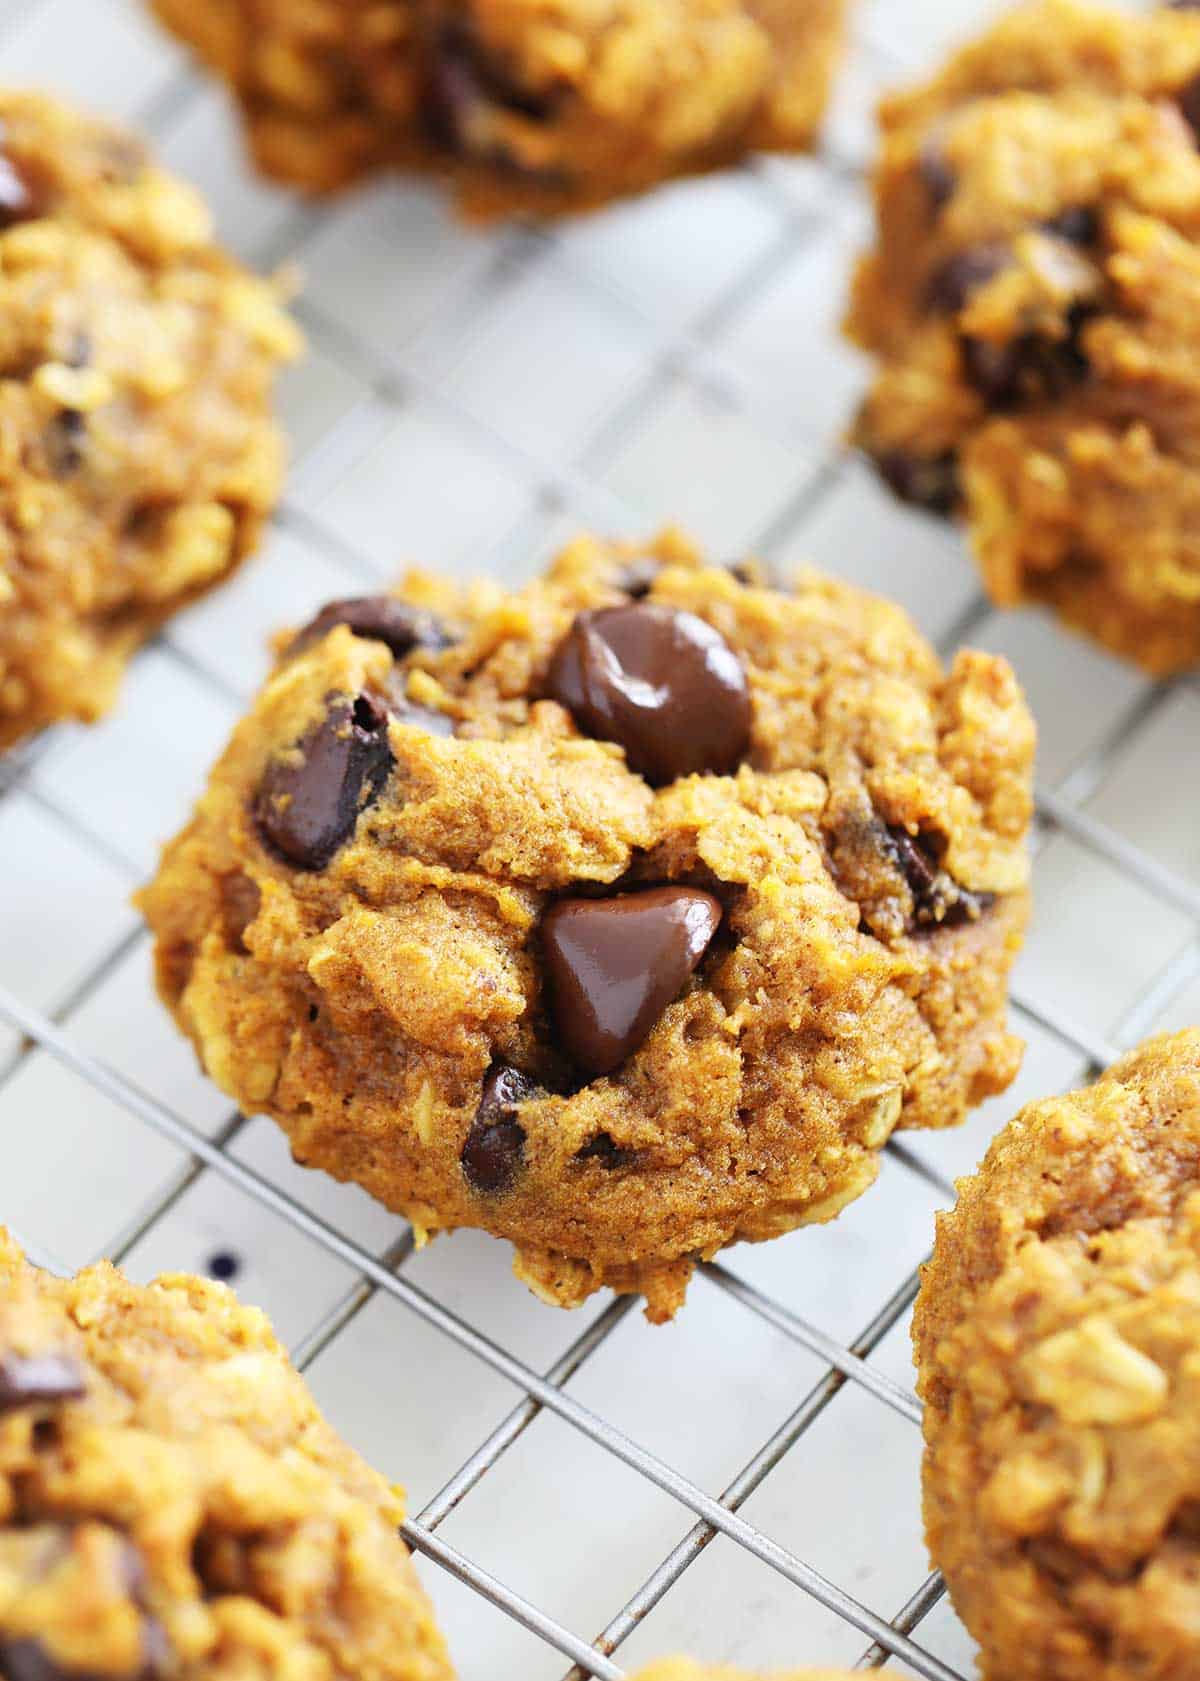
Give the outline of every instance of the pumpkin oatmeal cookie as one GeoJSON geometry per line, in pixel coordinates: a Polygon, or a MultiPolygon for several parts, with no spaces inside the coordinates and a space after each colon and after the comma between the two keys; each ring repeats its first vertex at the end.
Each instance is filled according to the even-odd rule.
{"type": "Polygon", "coordinates": [[[298,352],[298,335],[283,312],[276,289],[243,270],[214,245],[209,214],[192,190],[155,166],[129,135],[35,95],[0,93],[0,748],[58,718],[94,719],[110,707],[128,656],[168,615],[226,577],[252,548],[279,489],[282,442],[268,411],[275,368],[298,352]]]}
{"type": "Polygon", "coordinates": [[[858,420],[856,439],[901,497],[965,520],[989,591],[997,603],[1044,602],[1075,626],[1159,675],[1194,664],[1200,651],[1200,11],[1183,7],[1133,14],[1068,0],[1034,0],[962,51],[930,83],[883,101],[882,148],[875,176],[879,240],[858,273],[848,325],[851,336],[878,358],[879,372],[858,420]]]}
{"type": "Polygon", "coordinates": [[[915,1311],[914,1342],[925,1409],[924,1497],[927,1538],[960,1615],[980,1643],[988,1681],[1184,1681],[1200,1672],[1200,1031],[1195,1029],[1145,1042],[1089,1089],[1027,1106],[993,1144],[978,1174],[960,1184],[956,1210],[942,1217],[915,1311]]]}
{"type": "Polygon", "coordinates": [[[843,584],[806,574],[791,595],[766,588],[757,569],[707,566],[683,538],[669,533],[647,549],[579,539],[535,582],[514,595],[483,582],[464,590],[414,574],[396,595],[335,603],[292,639],[140,902],[156,937],[159,989],[211,1076],[246,1109],[275,1116],[300,1160],[359,1183],[428,1232],[478,1225],[516,1245],[518,1273],[546,1300],[571,1306],[602,1286],[645,1293],[652,1319],[675,1312],[697,1257],[832,1217],[876,1178],[878,1153],[895,1127],[946,1127],[1013,1078],[1021,1048],[1004,1027],[1007,976],[1026,924],[1032,723],[1009,665],[985,653],[961,652],[947,674],[900,610],[843,584]]]}
{"type": "Polygon", "coordinates": [[[324,1421],[260,1312],[240,1305],[224,1286],[180,1274],[137,1287],[105,1263],[64,1281],[32,1267],[0,1227],[0,1673],[14,1681],[268,1681],[451,1681],[447,1652],[396,1526],[403,1515],[401,1496],[344,1444],[324,1421]]]}
{"type": "Polygon", "coordinates": [[[230,84],[240,101],[255,159],[267,173],[312,192],[328,192],[381,167],[432,170],[448,178],[464,208],[479,216],[525,210],[552,216],[646,188],[668,177],[728,164],[749,150],[806,148],[819,123],[840,44],[844,0],[306,0],[152,0],[160,17],[230,84]]]}

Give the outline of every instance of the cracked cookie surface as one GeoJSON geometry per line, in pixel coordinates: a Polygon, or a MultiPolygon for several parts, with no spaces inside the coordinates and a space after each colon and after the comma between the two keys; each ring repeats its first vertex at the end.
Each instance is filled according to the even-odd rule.
{"type": "Polygon", "coordinates": [[[217,1681],[451,1681],[445,1647],[396,1526],[403,1517],[402,1498],[325,1423],[260,1311],[240,1305],[226,1287],[182,1274],[137,1287],[105,1263],[63,1280],[32,1267],[0,1227],[0,1676],[37,1681],[217,1681]]]}
{"type": "Polygon", "coordinates": [[[1041,602],[1114,650],[1163,675],[1200,659],[1200,131],[1200,12],[1165,8],[1132,15],[1069,0],[1035,0],[956,55],[931,83],[887,98],[881,108],[882,148],[875,174],[878,241],[858,272],[848,325],[851,336],[878,358],[879,369],[855,435],[898,494],[937,513],[959,512],[966,521],[986,586],[997,603],[1041,602]]]}
{"type": "Polygon", "coordinates": [[[840,43],[843,0],[310,0],[152,0],[160,17],[235,89],[256,159],[266,172],[313,192],[334,190],[363,173],[387,167],[430,169],[447,178],[467,211],[487,215],[522,210],[551,215],[644,189],[667,177],[723,166],[752,149],[796,149],[809,145],[819,123],[840,43]]]}
{"type": "Polygon", "coordinates": [[[1009,666],[988,654],[961,651],[946,673],[900,609],[843,584],[806,574],[791,595],[766,588],[755,569],[707,566],[683,537],[668,533],[648,548],[577,540],[540,580],[513,594],[411,576],[397,597],[337,604],[291,642],[140,901],[156,938],[159,989],[211,1076],[246,1109],[275,1116],[300,1160],[361,1184],[426,1232],[477,1225],[514,1243],[519,1273],[543,1298],[571,1306],[602,1285],[645,1294],[653,1318],[675,1311],[697,1257],[833,1216],[875,1179],[878,1152],[895,1127],[946,1127],[1013,1078],[1021,1046],[1004,1028],[1007,976],[1026,923],[1032,722],[1009,666]]]}
{"type": "Polygon", "coordinates": [[[959,1613],[982,1647],[984,1673],[992,1681],[1185,1681],[1200,1665],[1200,1040],[1200,1030],[1151,1039],[1115,1065],[1094,1087],[1028,1106],[994,1142],[978,1174],[960,1183],[956,1210],[940,1217],[933,1258],[925,1269],[913,1332],[925,1415],[924,1497],[927,1538],[959,1613]]]}
{"type": "Polygon", "coordinates": [[[300,348],[275,288],[244,271],[214,245],[209,214],[192,190],[155,166],[131,136],[34,95],[0,93],[0,749],[56,718],[94,719],[110,706],[128,656],[168,615],[226,577],[250,551],[278,493],[283,444],[268,412],[275,368],[300,348]]]}

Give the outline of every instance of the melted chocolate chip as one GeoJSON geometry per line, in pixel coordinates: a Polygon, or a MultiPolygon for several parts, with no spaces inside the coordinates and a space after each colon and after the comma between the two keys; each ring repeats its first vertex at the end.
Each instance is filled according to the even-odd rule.
{"type": "Polygon", "coordinates": [[[496,1195],[511,1188],[523,1164],[525,1133],[515,1116],[519,1105],[542,1094],[534,1082],[510,1064],[494,1063],[484,1079],[480,1101],[460,1158],[464,1176],[472,1190],[485,1195],[496,1195]]]}
{"type": "Polygon", "coordinates": [[[1098,240],[1100,231],[1100,220],[1096,209],[1086,206],[1076,206],[1065,210],[1042,222],[1040,226],[1042,231],[1076,246],[1087,247],[1094,245],[1098,240]]]}
{"type": "Polygon", "coordinates": [[[388,714],[376,698],[361,694],[353,703],[335,699],[326,717],[310,728],[289,756],[274,759],[265,770],[254,804],[254,817],[265,840],[292,865],[305,871],[323,868],[353,832],[361,811],[378,797],[394,763],[387,732],[388,714]]]}
{"type": "Polygon", "coordinates": [[[629,1164],[633,1159],[633,1152],[618,1146],[609,1133],[603,1131],[598,1133],[584,1146],[577,1152],[576,1159],[580,1161],[591,1160],[599,1161],[607,1170],[614,1170],[629,1164]]]}
{"type": "Polygon", "coordinates": [[[960,503],[961,495],[956,456],[952,451],[930,458],[917,457],[900,450],[885,450],[873,455],[872,459],[883,480],[899,499],[933,514],[947,516],[955,512],[960,503]]]}
{"type": "Polygon", "coordinates": [[[1068,312],[1066,336],[1055,341],[1030,332],[1002,344],[967,336],[960,341],[965,375],[992,410],[1001,410],[1061,397],[1088,377],[1089,365],[1081,343],[1082,330],[1093,311],[1086,306],[1077,305],[1068,312]]]}
{"type": "Polygon", "coordinates": [[[629,767],[657,786],[694,773],[728,774],[734,770],[749,747],[752,708],[746,675],[738,656],[717,631],[693,614],[657,604],[639,603],[580,614],[556,653],[549,669],[546,692],[569,710],[583,733],[624,746],[629,767]]]}
{"type": "Polygon", "coordinates": [[[53,1354],[26,1356],[11,1353],[0,1358],[0,1414],[27,1407],[82,1398],[86,1392],[86,1378],[82,1365],[70,1355],[53,1354]]]}
{"type": "Polygon", "coordinates": [[[989,243],[970,247],[947,259],[930,275],[925,294],[926,307],[937,314],[956,314],[964,308],[974,292],[993,279],[1012,263],[1011,249],[1005,244],[989,243]]]}
{"type": "Polygon", "coordinates": [[[928,843],[898,825],[889,825],[885,831],[894,858],[904,876],[913,898],[913,920],[917,927],[953,927],[977,920],[994,902],[994,894],[974,892],[961,886],[940,867],[928,843]]]}
{"type": "Polygon", "coordinates": [[[917,161],[917,171],[935,211],[940,211],[954,195],[957,184],[956,176],[939,139],[931,137],[926,140],[920,149],[917,161]]]}
{"type": "Polygon", "coordinates": [[[559,901],[544,915],[541,933],[552,1015],[562,1046],[579,1067],[593,1075],[609,1073],[639,1047],[701,961],[722,919],[721,903],[706,891],[680,886],[667,886],[600,899],[575,898],[559,901]]]}
{"type": "Polygon", "coordinates": [[[321,638],[338,625],[346,625],[355,636],[377,640],[386,644],[396,658],[402,658],[418,647],[437,651],[450,645],[450,639],[440,621],[431,613],[411,606],[391,596],[379,595],[331,601],[299,632],[287,650],[288,656],[297,653],[321,638]]]}

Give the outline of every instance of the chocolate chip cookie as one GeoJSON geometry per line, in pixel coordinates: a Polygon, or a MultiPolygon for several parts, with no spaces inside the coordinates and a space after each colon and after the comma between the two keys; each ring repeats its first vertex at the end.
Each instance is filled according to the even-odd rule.
{"type": "Polygon", "coordinates": [[[227,576],[253,547],[281,477],[282,446],[269,414],[270,385],[277,366],[300,347],[274,288],[248,274],[214,246],[209,214],[190,188],[158,169],[130,136],[41,97],[0,93],[0,748],[56,718],[94,719],[110,706],[129,654],[172,612],[227,576]]]}
{"type": "Polygon", "coordinates": [[[925,1412],[924,1494],[928,1542],[960,1614],[981,1645],[988,1681],[1184,1681],[1200,1669],[1200,1030],[1150,1040],[1118,1063],[1092,1088],[1028,1106],[994,1142],[978,1175],[960,1183],[958,1207],[942,1218],[915,1312],[914,1340],[925,1412]]]}
{"type": "Polygon", "coordinates": [[[883,143],[875,178],[879,241],[857,273],[849,333],[879,359],[879,373],[858,421],[856,438],[902,498],[966,520],[987,588],[997,603],[1043,602],[1084,631],[1159,675],[1193,664],[1200,652],[1200,11],[1182,7],[1131,14],[1065,0],[1034,0],[954,57],[933,82],[884,100],[883,143]]]}
{"type": "Polygon", "coordinates": [[[524,210],[551,215],[649,187],[665,178],[724,165],[755,148],[789,150],[808,146],[819,123],[839,46],[844,0],[528,0],[284,0],[152,0],[160,17],[231,85],[241,103],[254,155],[265,172],[309,191],[330,192],[366,172],[388,167],[435,171],[448,179],[464,208],[478,216],[524,210]]]}
{"type": "Polygon", "coordinates": [[[355,1678],[360,1681],[451,1681],[447,1652],[396,1526],[403,1514],[401,1496],[339,1439],[323,1419],[260,1312],[241,1306],[224,1286],[178,1274],[139,1288],[106,1264],[64,1281],[34,1269],[0,1227],[0,1674],[12,1681],[228,1681],[233,1677],[355,1678]]]}
{"type": "Polygon", "coordinates": [[[426,1233],[478,1225],[516,1245],[518,1273],[546,1300],[571,1306],[601,1286],[645,1293],[652,1319],[673,1314],[697,1257],[833,1216],[875,1179],[878,1152],[895,1127],[946,1127],[1014,1076],[1020,1045],[1004,1028],[1007,975],[1025,927],[1032,722],[1008,664],[983,653],[961,652],[947,674],[897,607],[809,574],[791,596],[765,587],[757,569],[707,566],[681,536],[668,534],[646,549],[580,539],[519,594],[411,577],[397,595],[336,603],[282,646],[280,664],[234,736],[187,828],[170,844],[141,904],[156,936],[160,991],[212,1077],[246,1109],[275,1116],[299,1159],[360,1183],[426,1233]]]}

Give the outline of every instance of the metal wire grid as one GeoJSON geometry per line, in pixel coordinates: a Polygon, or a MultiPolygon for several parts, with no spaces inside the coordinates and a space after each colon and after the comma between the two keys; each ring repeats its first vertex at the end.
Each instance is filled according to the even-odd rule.
{"type": "MultiPolygon", "coordinates": [[[[881,1617],[741,1516],[742,1505],[850,1383],[916,1427],[921,1409],[914,1395],[871,1364],[871,1355],[912,1304],[917,1272],[902,1277],[854,1339],[843,1343],[718,1262],[702,1268],[711,1284],[818,1358],[824,1373],[716,1497],[573,1398],[566,1386],[634,1308],[630,1298],[611,1300],[546,1372],[539,1373],[432,1298],[403,1274],[414,1243],[410,1232],[376,1257],[228,1151],[244,1120],[233,1113],[211,1138],[72,1041],[59,1024],[100,985],[143,935],[135,930],[107,950],[50,1017],[0,986],[0,1015],[23,1039],[0,1076],[0,1088],[33,1049],[40,1048],[187,1154],[188,1162],[129,1224],[112,1251],[120,1261],[206,1169],[250,1196],[353,1270],[356,1281],[292,1352],[304,1371],[379,1292],[389,1296],[512,1384],[518,1401],[403,1531],[409,1543],[571,1661],[570,1681],[585,1674],[620,1681],[614,1652],[719,1534],[859,1630],[867,1642],[858,1667],[871,1668],[894,1656],[929,1681],[963,1681],[961,1676],[912,1637],[944,1593],[936,1574],[923,1580],[889,1620],[881,1617]],[[554,1414],[693,1513],[696,1523],[591,1642],[564,1626],[443,1539],[439,1528],[544,1410],[554,1414]]],[[[370,406],[420,397],[468,434],[482,429],[533,491],[541,515],[581,510],[628,528],[631,510],[586,471],[550,461],[496,433],[403,358],[384,359],[347,324],[302,303],[306,328],[324,351],[364,380],[370,406]]],[[[1036,846],[1058,830],[1189,920],[1200,925],[1200,887],[1079,808],[1186,681],[1147,689],[1057,789],[1039,790],[1036,846]]],[[[722,298],[696,329],[661,338],[650,384],[681,370],[749,410],[764,398],[709,342],[722,317],[767,283],[812,233],[812,220],[779,195],[770,170],[754,174],[755,188],[777,197],[784,235],[722,298]]],[[[17,787],[127,873],[132,863],[78,811],[68,809],[29,778],[50,739],[44,736],[0,763],[0,800],[17,787]]],[[[1119,1022],[1117,1044],[1132,1043],[1200,973],[1200,942],[1192,939],[1119,1022]]],[[[834,453],[750,546],[771,561],[848,468],[834,453]]],[[[1017,991],[1013,1004],[1096,1073],[1114,1059],[1118,1048],[1061,1012],[1017,991]]],[[[278,515],[352,576],[375,577],[365,558],[290,499],[278,515]]],[[[144,126],[156,133],[196,96],[198,83],[188,73],[173,78],[144,111],[144,126]]],[[[321,212],[301,208],[287,220],[268,255],[275,260],[298,257],[321,223],[321,212]]],[[[518,229],[501,246],[501,261],[558,260],[547,235],[518,229]]],[[[200,680],[240,703],[225,682],[166,637],[156,644],[200,680]]],[[[952,1188],[917,1152],[894,1140],[890,1150],[947,1197],[952,1188]]],[[[983,620],[989,608],[979,595],[944,640],[949,650],[983,620]]],[[[316,453],[339,450],[365,417],[361,407],[344,416],[316,453]]],[[[642,385],[608,421],[617,436],[646,405],[649,392],[642,385]]],[[[35,9],[44,0],[13,0],[0,19],[0,37],[35,9]]],[[[846,160],[826,155],[822,166],[836,178],[853,172],[846,160]]],[[[508,548],[531,539],[525,518],[506,538],[508,548]]],[[[55,1258],[26,1243],[33,1257],[59,1271],[55,1258]]]]}

